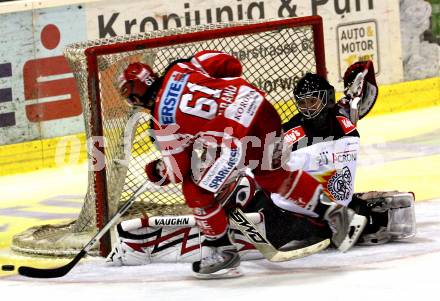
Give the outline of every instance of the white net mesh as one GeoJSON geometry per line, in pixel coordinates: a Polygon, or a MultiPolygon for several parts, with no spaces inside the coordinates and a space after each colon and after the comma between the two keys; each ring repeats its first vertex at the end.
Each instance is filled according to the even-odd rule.
{"type": "MultiPolygon", "coordinates": [[[[295,108],[291,101],[293,87],[298,79],[307,71],[316,72],[315,45],[311,26],[291,27],[284,26],[275,30],[251,33],[237,29],[240,34],[232,37],[215,36],[208,40],[186,43],[178,38],[179,34],[203,31],[220,28],[237,26],[253,23],[249,21],[240,23],[214,24],[163,31],[156,31],[143,34],[90,41],[73,44],[66,48],[65,53],[77,81],[80,92],[83,108],[87,138],[92,137],[91,124],[97,119],[92,116],[91,107],[97,105],[89,101],[87,64],[84,52],[88,47],[149,39],[157,37],[177,35],[170,46],[117,53],[98,57],[99,80],[102,115],[102,127],[105,140],[106,176],[108,205],[111,213],[121,206],[143,182],[147,180],[144,171],[145,164],[158,158],[160,154],[150,140],[143,135],[149,128],[148,116],[132,110],[118,94],[115,83],[117,77],[130,62],[141,60],[149,64],[158,72],[163,71],[171,61],[192,56],[195,52],[206,49],[222,50],[237,57],[243,65],[243,77],[267,93],[267,98],[277,109],[284,122],[295,114],[295,108]],[[124,136],[129,137],[124,143],[124,136]],[[127,126],[131,122],[133,126],[127,126]]],[[[95,172],[89,171],[89,185],[82,209],[77,220],[64,225],[34,227],[14,237],[12,249],[20,252],[49,255],[69,255],[76,254],[96,231],[97,217],[95,199],[95,172]]],[[[143,211],[149,215],[181,214],[189,212],[183,200],[179,185],[170,185],[145,192],[127,213],[126,217],[140,216],[143,211]]],[[[93,159],[89,158],[89,170],[92,170],[93,159]]],[[[98,247],[92,254],[98,254],[98,247]]]]}

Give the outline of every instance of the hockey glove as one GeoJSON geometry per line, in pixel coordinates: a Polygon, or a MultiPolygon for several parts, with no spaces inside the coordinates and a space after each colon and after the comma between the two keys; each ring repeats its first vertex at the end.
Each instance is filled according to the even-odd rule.
{"type": "Polygon", "coordinates": [[[378,88],[376,82],[374,69],[372,61],[361,61],[355,63],[348,67],[344,75],[344,97],[337,103],[346,113],[354,124],[360,119],[367,115],[374,105],[378,94],[378,88]]]}
{"type": "Polygon", "coordinates": [[[168,177],[167,174],[167,169],[165,164],[163,160],[158,159],[149,163],[145,166],[145,171],[147,176],[150,181],[157,185],[162,186],[167,185],[171,182],[168,177]]]}

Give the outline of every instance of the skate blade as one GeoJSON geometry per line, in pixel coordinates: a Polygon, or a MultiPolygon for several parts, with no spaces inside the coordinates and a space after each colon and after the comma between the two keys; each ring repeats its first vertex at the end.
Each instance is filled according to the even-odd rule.
{"type": "Polygon", "coordinates": [[[221,279],[234,278],[239,277],[243,275],[241,271],[238,267],[233,268],[223,269],[214,273],[206,274],[199,273],[193,272],[193,274],[196,278],[201,279],[207,280],[212,279],[221,279]]]}
{"type": "Polygon", "coordinates": [[[356,214],[355,214],[350,224],[351,231],[350,235],[346,237],[338,248],[341,252],[346,252],[356,243],[360,236],[367,222],[367,218],[363,216],[356,214]]]}

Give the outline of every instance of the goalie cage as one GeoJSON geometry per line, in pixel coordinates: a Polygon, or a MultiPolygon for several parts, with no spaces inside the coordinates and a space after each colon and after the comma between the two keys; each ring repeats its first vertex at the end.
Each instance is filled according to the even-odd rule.
{"type": "MultiPolygon", "coordinates": [[[[243,65],[243,78],[266,92],[267,98],[276,108],[284,123],[296,113],[291,99],[294,84],[306,72],[316,72],[326,77],[322,21],[320,16],[305,17],[265,21],[247,21],[212,24],[150,32],[139,34],[101,39],[77,43],[67,46],[64,53],[70,65],[80,92],[88,146],[88,187],[82,208],[77,219],[66,224],[35,226],[13,237],[12,250],[26,254],[64,256],[75,255],[108,220],[112,213],[125,202],[146,178],[143,168],[147,163],[161,156],[150,140],[143,135],[149,127],[148,115],[137,112],[130,108],[118,94],[116,80],[121,71],[131,62],[142,60],[153,66],[154,71],[161,72],[172,60],[192,56],[195,52],[206,49],[221,50],[236,56],[243,65]],[[106,166],[102,169],[96,168],[92,154],[98,159],[100,153],[105,155],[106,166]],[[128,122],[136,121],[136,126],[127,126],[128,122]],[[104,137],[104,143],[95,137],[104,137]]],[[[143,194],[125,215],[125,219],[138,216],[143,212],[149,215],[175,215],[188,213],[179,185],[169,185],[164,187],[158,187],[143,194]]],[[[105,256],[110,250],[111,242],[110,235],[106,235],[89,254],[105,256]]]]}

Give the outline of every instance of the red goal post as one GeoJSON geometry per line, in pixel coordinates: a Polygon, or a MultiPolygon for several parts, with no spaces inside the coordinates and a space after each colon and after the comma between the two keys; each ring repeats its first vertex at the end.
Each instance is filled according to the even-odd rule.
{"type": "MultiPolygon", "coordinates": [[[[150,161],[160,157],[160,153],[150,141],[140,138],[149,127],[148,116],[142,116],[128,107],[118,94],[115,83],[118,75],[129,62],[142,60],[153,66],[157,72],[161,72],[174,59],[188,57],[198,51],[206,49],[222,50],[236,56],[243,64],[244,78],[266,92],[268,100],[275,106],[285,122],[295,114],[295,110],[291,102],[294,83],[306,72],[316,72],[326,77],[322,19],[318,16],[305,17],[266,21],[248,21],[203,25],[192,27],[150,32],[137,35],[102,39],[73,44],[66,48],[65,54],[72,68],[79,87],[84,114],[89,156],[89,183],[86,198],[78,220],[66,225],[48,226],[43,229],[33,229],[14,237],[13,249],[25,253],[65,255],[74,254],[76,248],[82,249],[81,241],[71,242],[64,235],[74,238],[83,235],[87,237],[108,222],[109,216],[129,198],[131,194],[146,178],[142,168],[150,161]],[[129,133],[129,159],[127,159],[127,123],[131,122],[134,116],[138,118],[129,133]],[[97,168],[96,159],[105,157],[105,168],[97,168]],[[42,242],[36,242],[47,233],[50,246],[44,246],[42,242]],[[56,246],[58,241],[62,241],[61,246],[56,246]]],[[[140,199],[139,206],[135,206],[129,216],[138,215],[142,211],[149,215],[186,213],[179,185],[171,185],[144,194],[140,199]]],[[[111,239],[108,235],[100,241],[99,254],[104,255],[109,252],[111,239]]]]}

